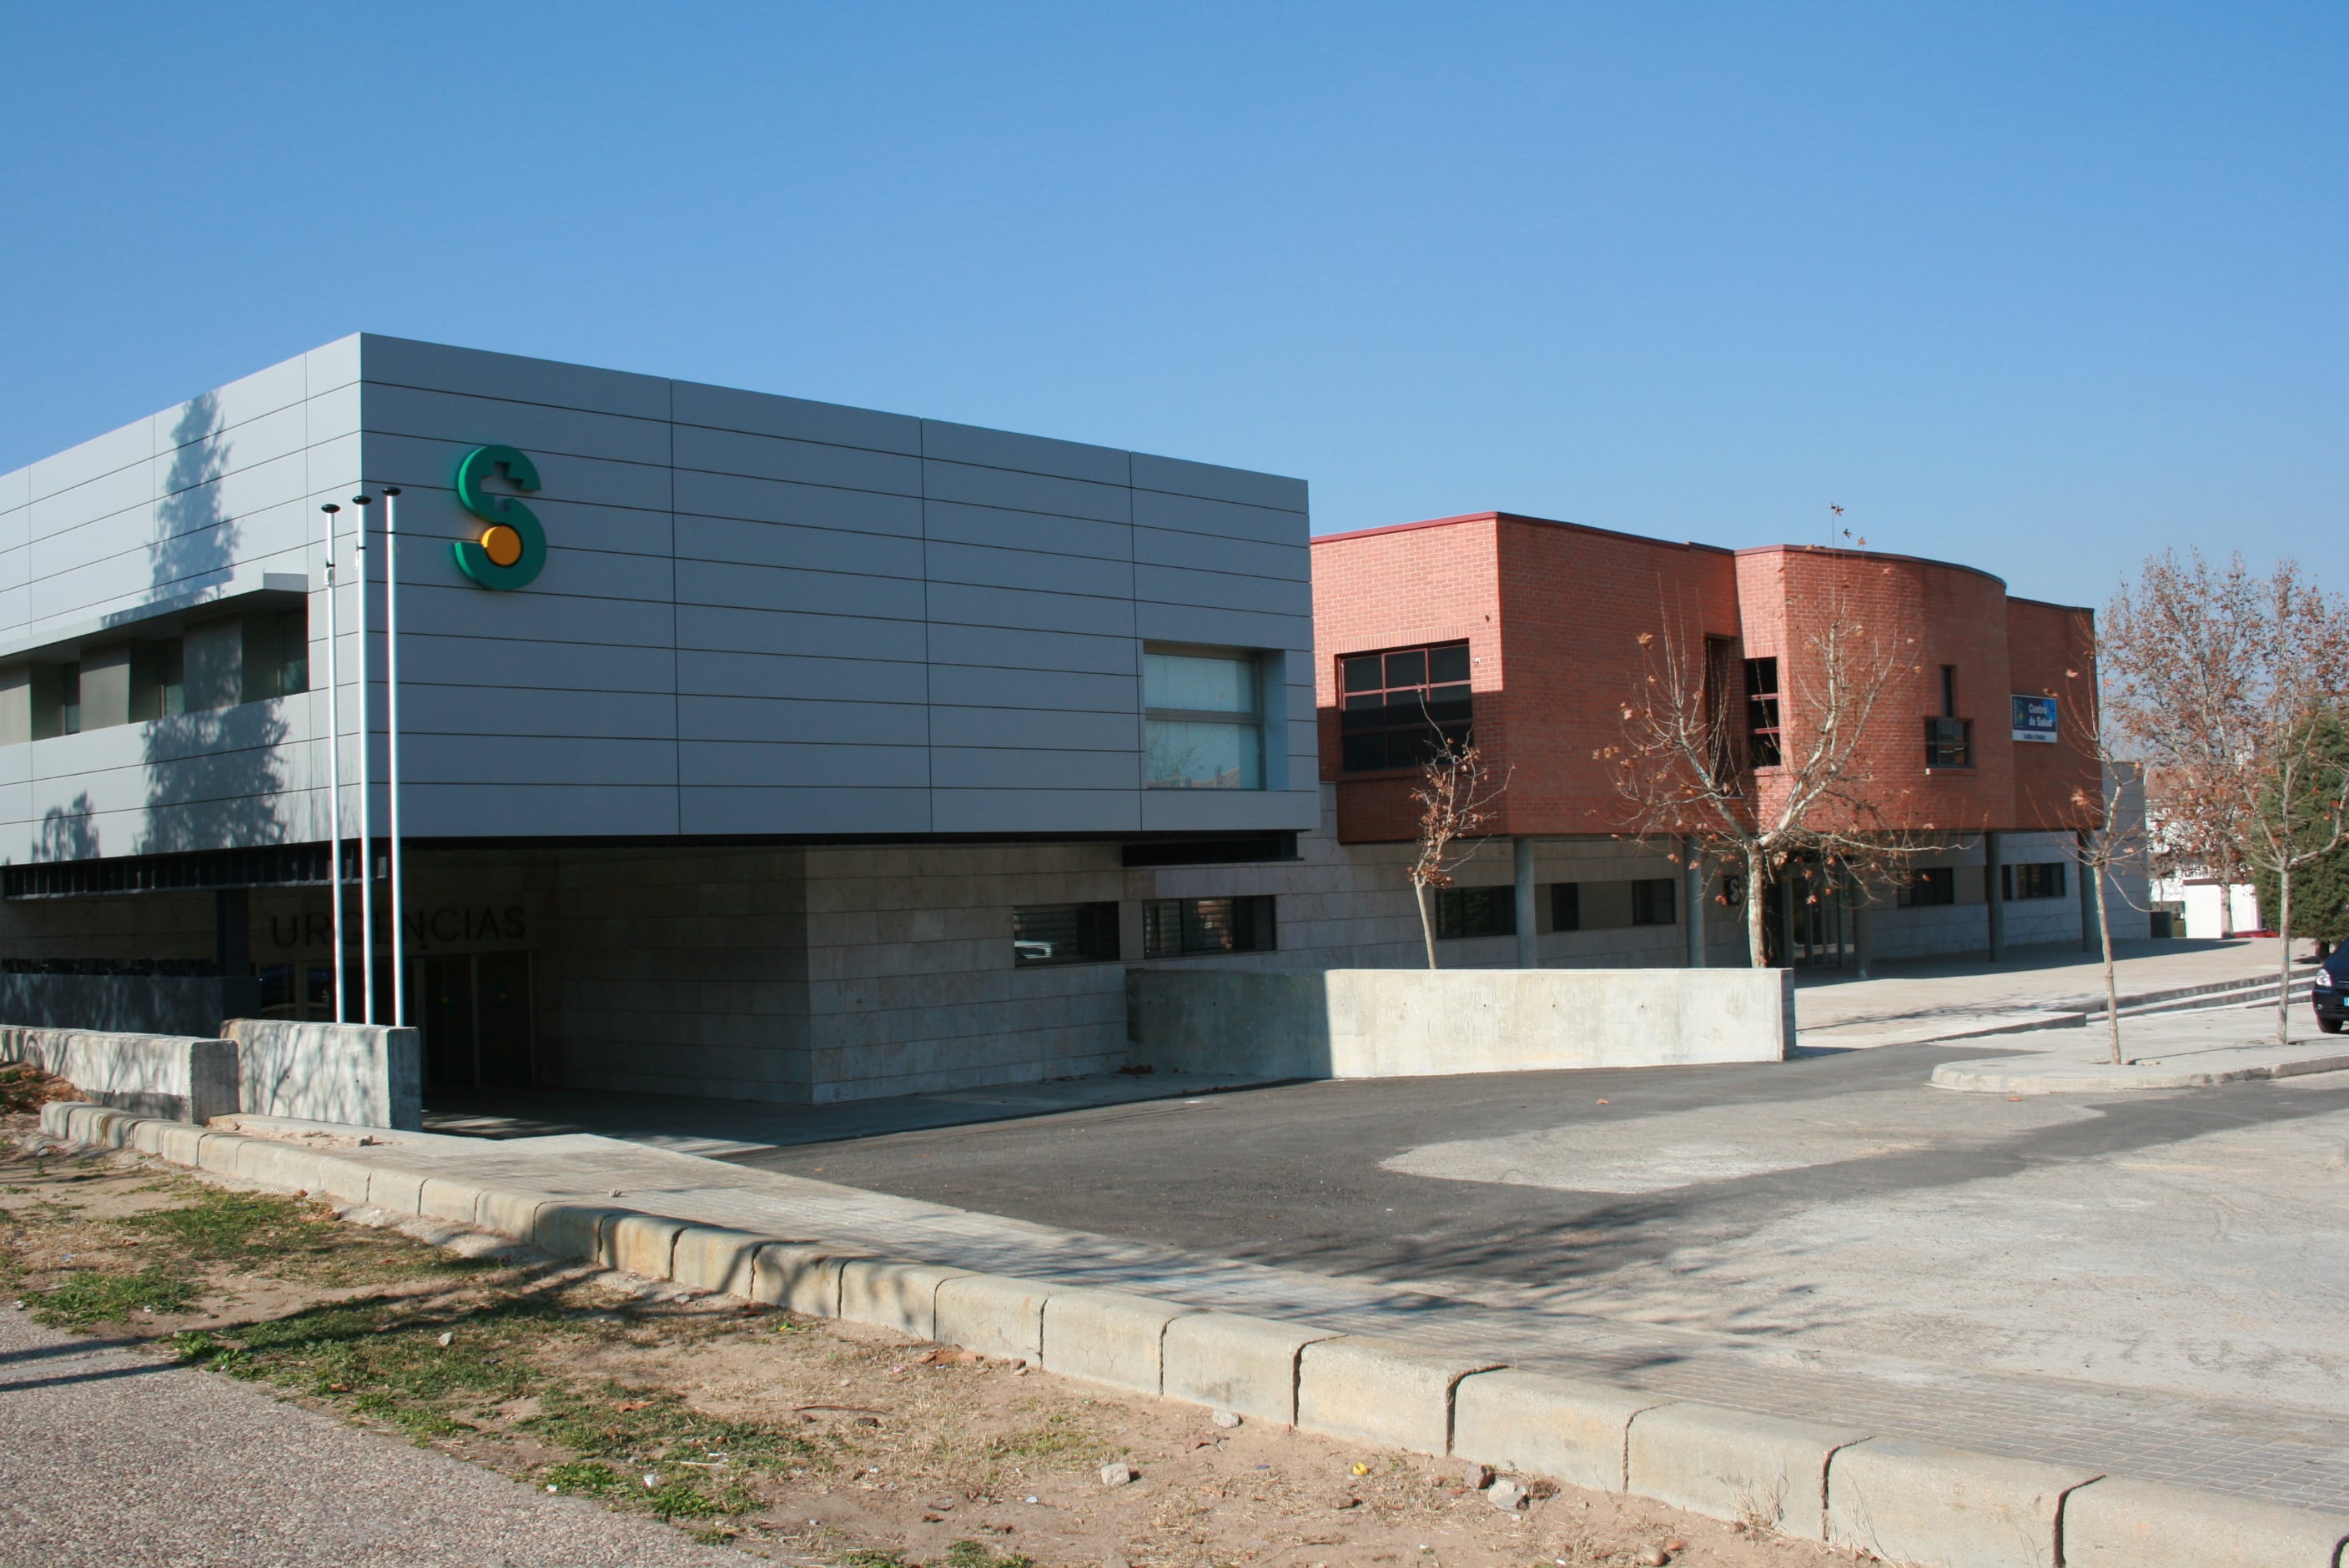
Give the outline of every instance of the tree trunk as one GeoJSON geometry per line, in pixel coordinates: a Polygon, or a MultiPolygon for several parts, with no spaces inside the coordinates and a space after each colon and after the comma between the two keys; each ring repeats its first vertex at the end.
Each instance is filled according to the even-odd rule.
{"type": "Polygon", "coordinates": [[[2277,928],[2280,945],[2279,986],[2276,1002],[2276,1043],[2281,1047],[2290,1044],[2289,1026],[2292,971],[2290,949],[2292,909],[2292,856],[2288,851],[2279,857],[2278,877],[2279,893],[2279,916],[2277,928]]]}
{"type": "Polygon", "coordinates": [[[1422,926],[1428,967],[1432,971],[1437,968],[1435,941],[1431,913],[1430,890],[1425,884],[1414,882],[1414,895],[1422,926]]]}
{"type": "Polygon", "coordinates": [[[1749,851],[1746,857],[1746,919],[1751,966],[1768,968],[1764,927],[1765,891],[1763,856],[1757,851],[1749,851]]]}
{"type": "MultiPolygon", "coordinates": [[[[2102,863],[2083,862],[2082,872],[2092,879],[2100,942],[2111,1065],[2121,1066],[2124,1062],[2118,1018],[2114,951],[2102,863]]],[[[2107,829],[2104,853],[2097,856],[2100,862],[2109,855],[2111,841],[2107,829]]]]}

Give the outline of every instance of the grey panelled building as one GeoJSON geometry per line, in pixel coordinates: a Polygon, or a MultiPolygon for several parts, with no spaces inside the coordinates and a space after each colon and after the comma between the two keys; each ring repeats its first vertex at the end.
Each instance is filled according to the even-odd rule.
{"type": "MultiPolygon", "coordinates": [[[[1268,900],[1134,897],[1140,868],[1284,861],[1318,820],[1306,485],[1266,474],[724,388],[364,335],[345,338],[0,479],[0,1019],[208,1028],[222,1008],[323,1017],[331,1004],[323,505],[339,502],[345,813],[356,824],[359,643],[351,496],[397,485],[409,990],[438,1087],[535,1083],[812,1102],[1105,1069],[1124,1052],[1123,968],[1107,959],[1271,946],[1268,900]]],[[[378,840],[385,830],[383,549],[369,550],[368,728],[378,840]]]]}

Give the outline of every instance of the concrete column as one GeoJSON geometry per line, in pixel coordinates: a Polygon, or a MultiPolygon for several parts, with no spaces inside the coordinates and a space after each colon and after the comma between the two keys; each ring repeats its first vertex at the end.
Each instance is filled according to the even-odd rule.
{"type": "Polygon", "coordinates": [[[1987,940],[1989,955],[1994,961],[2005,957],[2005,938],[2002,891],[2002,834],[1986,830],[1983,839],[1987,940]]]}
{"type": "Polygon", "coordinates": [[[1707,965],[1705,934],[1706,913],[1706,882],[1698,841],[1687,839],[1681,844],[1683,861],[1683,896],[1687,964],[1690,968],[1703,968],[1707,965]]]}
{"type": "Polygon", "coordinates": [[[2075,867],[2078,879],[2078,902],[2080,915],[2080,946],[2084,953],[2101,953],[2101,946],[2096,927],[2094,879],[2098,874],[2096,869],[2088,862],[2088,857],[2093,849],[2092,835],[2085,830],[2075,835],[2079,850],[2075,867]]]}
{"type": "Polygon", "coordinates": [[[1864,899],[1856,897],[1851,906],[1851,913],[1857,977],[1863,979],[1871,978],[1872,954],[1872,923],[1869,917],[1872,905],[1864,899]]]}
{"type": "Polygon", "coordinates": [[[1518,968],[1539,968],[1535,851],[1535,840],[1522,836],[1513,839],[1514,864],[1514,893],[1518,968]]]}

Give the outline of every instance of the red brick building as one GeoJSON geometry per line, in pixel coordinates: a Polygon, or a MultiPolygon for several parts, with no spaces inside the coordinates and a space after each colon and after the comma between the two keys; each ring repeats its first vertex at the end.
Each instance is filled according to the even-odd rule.
{"type": "MultiPolygon", "coordinates": [[[[2000,579],[1972,568],[1872,552],[1778,545],[1738,551],[1661,541],[1514,514],[1487,512],[1318,538],[1312,543],[1321,775],[1335,794],[1335,834],[1341,845],[1392,844],[1413,837],[1415,760],[1433,732],[1469,732],[1507,782],[1495,831],[1519,840],[1613,839],[1636,818],[1606,751],[1626,740],[1625,713],[1670,643],[1723,691],[1719,708],[1750,755],[1794,754],[1806,739],[1806,699],[1820,661],[1815,640],[1837,608],[1896,669],[1865,730],[1863,765],[1886,826],[1946,840],[1948,848],[1871,918],[1895,951],[1979,946],[1998,932],[2000,912],[1975,911],[1966,940],[1928,934],[1956,920],[1909,912],[2056,897],[2069,885],[2061,840],[2095,822],[2098,769],[2079,743],[2075,702],[2092,700],[2092,612],[2012,597],[2000,579]]],[[[1791,938],[1845,956],[1864,939],[1841,910],[1828,911],[1838,928],[1791,938]]],[[[1764,764],[1754,779],[1766,794],[1778,769],[1764,764]]],[[[1692,956],[1708,942],[1701,924],[1691,928],[1692,956]]],[[[2023,935],[2046,940],[2045,920],[2023,935]]]]}

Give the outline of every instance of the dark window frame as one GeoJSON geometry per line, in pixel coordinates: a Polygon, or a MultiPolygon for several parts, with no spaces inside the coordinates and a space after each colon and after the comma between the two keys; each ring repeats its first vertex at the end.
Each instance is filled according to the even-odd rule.
{"type": "Polygon", "coordinates": [[[1574,932],[1581,930],[1579,882],[1565,882],[1551,884],[1550,900],[1552,930],[1558,932],[1574,932]]]}
{"type": "Polygon", "coordinates": [[[1973,765],[1971,719],[1940,717],[1926,718],[1924,738],[1925,765],[1930,769],[1971,769],[1973,765]]]}
{"type": "Polygon", "coordinates": [[[1013,967],[1027,968],[1120,961],[1118,904],[1112,900],[1017,908],[1012,914],[1013,967]],[[1039,954],[1028,949],[1042,945],[1046,950],[1039,954]],[[1071,951],[1060,952],[1056,944],[1065,943],[1071,951]]]}
{"type": "Polygon", "coordinates": [[[1434,890],[1436,935],[1439,940],[1462,940],[1516,935],[1516,926],[1514,886],[1502,885],[1481,887],[1454,887],[1434,890]]]}
{"type": "Polygon", "coordinates": [[[1415,769],[1444,741],[1462,747],[1474,744],[1473,658],[1466,640],[1338,655],[1337,678],[1341,774],[1358,775],[1415,769]]]}
{"type": "Polygon", "coordinates": [[[1933,907],[1949,906],[1956,904],[1954,867],[1913,868],[1898,892],[1896,907],[1933,907]]]}
{"type": "Polygon", "coordinates": [[[2015,902],[2026,900],[2058,899],[2067,896],[2068,888],[2067,861],[2001,864],[2001,902],[2015,902]]]}
{"type": "Polygon", "coordinates": [[[1746,704],[1745,741],[1745,766],[1755,769],[1782,766],[1784,728],[1780,661],[1775,655],[1744,659],[1744,681],[1746,704]]]}
{"type": "Polygon", "coordinates": [[[1671,926],[1679,923],[1678,877],[1631,879],[1631,927],[1671,926]]]}
{"type": "Polygon", "coordinates": [[[1185,957],[1278,951],[1276,899],[1272,894],[1258,894],[1147,901],[1143,906],[1143,958],[1147,961],[1185,957]]]}

